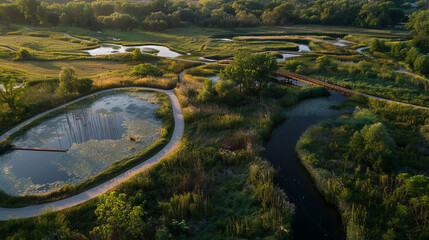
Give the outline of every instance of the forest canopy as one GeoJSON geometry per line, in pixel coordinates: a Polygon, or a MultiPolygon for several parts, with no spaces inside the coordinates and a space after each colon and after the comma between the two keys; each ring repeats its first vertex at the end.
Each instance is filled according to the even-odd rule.
{"type": "MultiPolygon", "coordinates": [[[[139,27],[150,30],[160,30],[192,24],[215,27],[244,27],[260,25],[316,24],[339,25],[346,25],[360,27],[380,27],[393,26],[408,19],[404,13],[412,8],[410,0],[375,1],[359,0],[309,0],[305,1],[291,0],[252,0],[248,1],[240,0],[201,0],[197,1],[175,0],[131,1],[124,0],[114,1],[87,1],[49,0],[45,1],[37,0],[19,0],[15,1],[1,0],[0,9],[2,20],[9,23],[44,24],[56,25],[63,24],[72,26],[87,27],[105,26],[127,30],[139,27]]],[[[427,9],[427,1],[423,0],[416,5],[420,8],[427,9]]]]}

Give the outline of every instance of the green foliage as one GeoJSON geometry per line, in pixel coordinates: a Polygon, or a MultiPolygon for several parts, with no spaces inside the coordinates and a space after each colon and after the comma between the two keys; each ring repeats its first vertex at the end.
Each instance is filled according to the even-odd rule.
{"type": "Polygon", "coordinates": [[[145,213],[141,206],[131,206],[126,197],[126,194],[122,193],[110,192],[99,197],[99,202],[95,211],[97,218],[98,225],[91,231],[91,235],[96,239],[139,239],[144,238],[144,233],[142,230],[145,224],[143,220],[145,213]]]}
{"type": "Polygon", "coordinates": [[[385,169],[389,170],[394,168],[395,164],[394,160],[393,152],[395,148],[395,144],[393,140],[388,133],[386,129],[382,123],[374,123],[376,124],[368,125],[364,126],[362,130],[360,131],[361,137],[354,135],[352,140],[356,145],[358,140],[359,141],[363,140],[363,145],[360,146],[358,152],[355,153],[363,156],[363,159],[356,158],[357,160],[363,163],[367,164],[376,170],[381,171],[385,169]]]}
{"type": "Polygon", "coordinates": [[[363,5],[361,11],[360,9],[359,15],[362,20],[362,25],[370,27],[383,27],[389,25],[394,25],[401,21],[404,16],[404,12],[400,9],[396,8],[394,2],[390,1],[377,1],[371,2],[363,5]]]}
{"type": "Polygon", "coordinates": [[[27,23],[32,24],[39,24],[43,22],[42,19],[43,9],[41,5],[41,2],[37,0],[16,0],[16,5],[18,9],[23,16],[27,23]]]}
{"type": "Polygon", "coordinates": [[[135,48],[133,51],[133,60],[143,60],[144,58],[144,56],[142,52],[139,48],[135,48]]]}
{"type": "Polygon", "coordinates": [[[407,63],[413,66],[414,66],[414,64],[416,60],[420,54],[417,48],[412,47],[407,53],[405,60],[406,62],[407,63]]]}
{"type": "Polygon", "coordinates": [[[213,89],[212,80],[210,79],[206,79],[204,83],[204,87],[200,92],[198,95],[197,99],[202,102],[207,102],[211,100],[213,96],[213,89]]]}
{"type": "Polygon", "coordinates": [[[82,78],[78,80],[76,88],[79,94],[84,94],[90,91],[92,87],[93,82],[94,81],[88,78],[82,78]]]}
{"type": "Polygon", "coordinates": [[[284,68],[289,71],[296,72],[299,66],[302,66],[302,63],[298,61],[294,60],[289,60],[284,63],[284,68]]]}
{"type": "Polygon", "coordinates": [[[413,36],[413,42],[415,46],[421,49],[428,54],[429,50],[429,10],[420,10],[422,11],[417,11],[412,14],[409,18],[409,22],[405,25],[411,32],[413,36]]]}
{"type": "Polygon", "coordinates": [[[58,93],[59,92],[64,94],[69,93],[74,93],[78,91],[78,87],[79,83],[78,84],[78,79],[76,76],[75,70],[73,68],[65,67],[60,71],[59,76],[60,85],[59,83],[58,93]]]}
{"type": "Polygon", "coordinates": [[[408,44],[400,42],[401,43],[395,43],[391,45],[391,53],[392,57],[393,57],[397,59],[405,59],[409,50],[408,44]]]}
{"type": "Polygon", "coordinates": [[[131,73],[132,76],[147,77],[145,76],[159,77],[163,75],[163,74],[162,70],[155,66],[149,63],[145,63],[143,64],[139,64],[139,65],[134,67],[131,73]]]}
{"type": "Polygon", "coordinates": [[[329,71],[334,71],[337,69],[337,65],[335,63],[334,64],[330,58],[324,55],[317,58],[316,61],[315,69],[322,72],[329,71]]]}
{"type": "Polygon", "coordinates": [[[21,48],[16,52],[16,57],[12,60],[16,61],[23,60],[27,60],[31,59],[32,56],[28,50],[21,48]]]}
{"type": "Polygon", "coordinates": [[[104,25],[105,27],[112,28],[117,28],[122,30],[127,31],[137,28],[139,26],[139,22],[135,17],[131,16],[128,14],[123,14],[118,12],[114,12],[116,13],[113,13],[109,16],[102,16],[98,17],[98,21],[104,25]]]}
{"type": "Polygon", "coordinates": [[[268,85],[269,78],[269,74],[277,70],[277,63],[275,57],[271,55],[267,54],[253,54],[246,52],[239,52],[234,55],[234,59],[220,74],[221,78],[228,80],[231,80],[234,84],[239,86],[241,92],[252,95],[257,95],[261,90],[265,89],[268,85]]]}
{"type": "Polygon", "coordinates": [[[375,39],[369,44],[370,46],[370,51],[373,52],[384,52],[389,51],[389,47],[386,45],[386,41],[385,40],[375,39]]]}
{"type": "Polygon", "coordinates": [[[232,81],[228,80],[224,80],[220,79],[216,84],[215,87],[215,89],[219,97],[223,98],[227,98],[234,94],[234,84],[232,81]]]}
{"type": "Polygon", "coordinates": [[[417,58],[414,63],[414,70],[418,73],[428,76],[429,74],[429,54],[427,55],[422,55],[417,58]]]}
{"type": "Polygon", "coordinates": [[[318,188],[329,201],[337,205],[342,214],[342,218],[346,227],[347,239],[395,239],[399,236],[407,236],[406,238],[424,239],[429,229],[424,223],[427,218],[427,208],[428,204],[427,195],[429,191],[429,177],[427,177],[427,169],[422,166],[427,164],[428,158],[414,149],[421,144],[421,138],[417,131],[424,123],[427,118],[427,111],[393,104],[384,103],[374,100],[365,101],[357,97],[353,97],[353,103],[368,109],[358,110],[352,115],[345,115],[334,121],[326,121],[306,131],[297,144],[297,151],[303,163],[317,183],[318,188]],[[409,173],[400,173],[405,171],[409,173]]]}
{"type": "Polygon", "coordinates": [[[18,109],[17,110],[16,102],[19,100],[23,93],[23,88],[27,86],[27,82],[22,82],[22,83],[18,85],[17,80],[13,78],[9,75],[5,75],[0,72],[0,103],[2,102],[7,104],[9,108],[12,113],[16,113],[18,109]]]}

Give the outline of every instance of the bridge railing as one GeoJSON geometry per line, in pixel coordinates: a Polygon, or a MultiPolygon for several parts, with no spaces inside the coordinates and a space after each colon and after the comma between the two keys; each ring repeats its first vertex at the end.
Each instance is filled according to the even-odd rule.
{"type": "Polygon", "coordinates": [[[281,69],[276,71],[277,74],[283,76],[297,80],[309,83],[315,85],[323,86],[323,87],[348,95],[353,95],[355,91],[339,86],[334,84],[328,83],[312,78],[284,70],[281,70],[281,69]]]}

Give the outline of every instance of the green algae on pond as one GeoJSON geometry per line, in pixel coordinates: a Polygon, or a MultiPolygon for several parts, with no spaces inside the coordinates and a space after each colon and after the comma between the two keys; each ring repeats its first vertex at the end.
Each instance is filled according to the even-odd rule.
{"type": "Polygon", "coordinates": [[[116,162],[144,150],[158,140],[161,136],[162,121],[156,118],[154,112],[160,105],[156,103],[156,94],[140,91],[121,91],[113,93],[99,95],[94,99],[75,104],[70,110],[46,120],[26,131],[21,135],[12,140],[13,145],[21,147],[69,148],[67,153],[52,152],[18,151],[9,152],[0,156],[0,190],[12,195],[19,196],[31,194],[44,194],[60,188],[66,184],[77,184],[107,169],[116,162]]]}

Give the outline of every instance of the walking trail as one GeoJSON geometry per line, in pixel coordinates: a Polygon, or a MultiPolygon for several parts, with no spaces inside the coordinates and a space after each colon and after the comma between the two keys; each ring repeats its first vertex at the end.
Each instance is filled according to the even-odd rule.
{"type": "Polygon", "coordinates": [[[56,110],[89,97],[89,96],[105,92],[113,91],[119,89],[144,89],[158,91],[167,94],[171,102],[175,122],[173,134],[169,142],[162,150],[152,157],[112,179],[95,187],[73,196],[53,202],[19,208],[0,208],[0,220],[7,220],[13,218],[26,218],[36,216],[41,214],[47,210],[52,211],[56,211],[75,206],[91,199],[95,198],[108,191],[151,166],[157,163],[167,155],[174,151],[182,138],[184,130],[184,120],[180,104],[173,90],[164,90],[152,88],[140,87],[128,87],[124,88],[118,88],[101,91],[75,100],[66,104],[38,115],[28,120],[9,131],[0,137],[0,142],[32,121],[56,110]]]}

